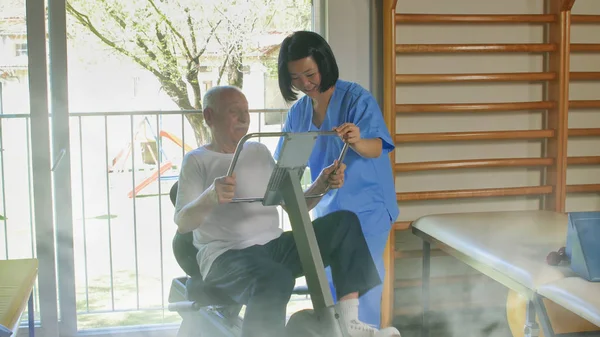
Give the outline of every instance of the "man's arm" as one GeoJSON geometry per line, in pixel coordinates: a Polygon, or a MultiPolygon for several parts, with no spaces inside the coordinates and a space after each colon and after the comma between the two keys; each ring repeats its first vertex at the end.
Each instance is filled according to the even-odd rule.
{"type": "MultiPolygon", "coordinates": [[[[201,226],[214,207],[220,204],[230,203],[234,197],[235,191],[235,173],[231,176],[225,176],[217,178],[214,181],[202,194],[186,204],[179,205],[179,192],[175,217],[175,221],[178,226],[179,233],[187,233],[201,226]]],[[[184,189],[188,186],[184,184],[184,189]]]]}
{"type": "MultiPolygon", "coordinates": [[[[336,159],[333,164],[323,169],[321,173],[317,178],[304,192],[304,196],[319,194],[323,194],[331,189],[337,189],[342,187],[344,178],[344,173],[346,165],[342,162],[339,166],[336,159]]],[[[322,197],[305,198],[309,212],[311,210],[321,201],[322,197]]],[[[285,205],[281,205],[283,209],[287,211],[285,205]]]]}
{"type": "Polygon", "coordinates": [[[207,216],[210,214],[217,205],[230,202],[234,195],[235,187],[235,174],[231,177],[220,177],[215,179],[208,188],[204,188],[207,184],[206,173],[196,157],[191,153],[187,153],[182,162],[178,182],[178,187],[174,217],[174,221],[178,227],[178,232],[183,233],[188,233],[203,225],[207,216]]]}
{"type": "Polygon", "coordinates": [[[192,201],[186,204],[175,212],[174,220],[178,227],[178,233],[188,233],[201,226],[209,213],[218,205],[218,198],[214,183],[210,187],[205,190],[202,194],[192,201]]]}
{"type": "MultiPolygon", "coordinates": [[[[310,185],[304,192],[305,196],[322,194],[325,193],[329,190],[329,186],[326,180],[321,178],[321,174],[317,180],[310,185]]],[[[305,199],[306,201],[307,207],[309,211],[311,210],[321,201],[322,197],[311,197],[305,199]]]]}
{"type": "MultiPolygon", "coordinates": [[[[325,183],[321,182],[320,176],[316,181],[311,184],[304,192],[304,196],[315,195],[321,194],[327,192],[329,188],[326,182],[325,183]]],[[[305,198],[306,203],[309,211],[313,209],[320,201],[322,199],[322,195],[321,197],[315,197],[305,198]]],[[[283,209],[287,212],[286,205],[282,203],[281,205],[283,209]]]]}

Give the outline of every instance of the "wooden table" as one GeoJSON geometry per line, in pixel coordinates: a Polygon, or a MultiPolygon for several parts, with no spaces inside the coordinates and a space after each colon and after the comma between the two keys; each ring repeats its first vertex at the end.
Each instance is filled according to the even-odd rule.
{"type": "Polygon", "coordinates": [[[34,337],[34,321],[33,298],[32,290],[36,280],[38,271],[38,259],[15,259],[13,260],[0,260],[0,336],[4,337],[2,330],[8,330],[13,333],[7,336],[15,336],[19,327],[21,318],[26,306],[28,307],[29,336],[34,337]]]}

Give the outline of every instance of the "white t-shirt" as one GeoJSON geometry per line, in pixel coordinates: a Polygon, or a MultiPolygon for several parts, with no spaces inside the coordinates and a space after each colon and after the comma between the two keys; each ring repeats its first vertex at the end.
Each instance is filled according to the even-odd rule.
{"type": "MultiPolygon", "coordinates": [[[[242,249],[254,245],[262,245],[282,235],[282,230],[279,226],[279,216],[276,206],[264,207],[260,201],[252,203],[229,203],[216,206],[206,218],[203,224],[193,231],[193,243],[198,250],[197,259],[202,276],[206,276],[214,260],[225,251],[232,249],[242,249]]],[[[183,159],[179,177],[176,212],[197,198],[213,183],[215,178],[225,176],[233,158],[233,154],[218,153],[201,147],[187,153],[183,159]]],[[[235,197],[263,197],[271,174],[275,164],[273,157],[264,144],[256,142],[246,142],[239,156],[235,167],[236,183],[235,197]]]]}

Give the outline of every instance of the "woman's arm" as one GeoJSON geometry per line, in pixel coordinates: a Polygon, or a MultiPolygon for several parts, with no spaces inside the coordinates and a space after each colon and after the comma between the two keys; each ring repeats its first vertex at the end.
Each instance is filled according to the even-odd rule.
{"type": "Polygon", "coordinates": [[[377,158],[386,153],[394,149],[394,143],[393,138],[389,132],[381,111],[375,99],[368,91],[364,90],[361,94],[351,101],[343,102],[339,105],[347,107],[339,112],[344,115],[344,123],[333,129],[343,139],[348,142],[354,151],[364,158],[377,158]]]}
{"type": "Polygon", "coordinates": [[[361,131],[358,126],[352,123],[345,123],[334,129],[343,140],[348,143],[353,150],[363,157],[370,158],[375,158],[380,156],[382,152],[382,140],[379,138],[361,138],[361,131]]]}
{"type": "Polygon", "coordinates": [[[368,139],[362,138],[354,143],[349,145],[353,150],[363,157],[370,158],[376,158],[380,156],[382,152],[382,142],[381,138],[372,138],[368,139]]]}

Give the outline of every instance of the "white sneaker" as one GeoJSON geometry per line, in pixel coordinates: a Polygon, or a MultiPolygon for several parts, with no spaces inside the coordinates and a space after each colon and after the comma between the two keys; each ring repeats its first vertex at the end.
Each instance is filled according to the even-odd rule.
{"type": "Polygon", "coordinates": [[[365,323],[358,320],[351,320],[347,326],[347,329],[350,336],[355,337],[374,337],[378,330],[375,328],[365,323]]]}
{"type": "Polygon", "coordinates": [[[392,327],[386,327],[386,328],[379,330],[375,335],[375,337],[401,337],[401,335],[399,331],[396,328],[392,327]]]}
{"type": "Polygon", "coordinates": [[[372,326],[358,320],[351,320],[347,328],[349,335],[353,337],[401,337],[400,333],[396,328],[392,327],[385,328],[381,330],[378,330],[372,326]]]}

